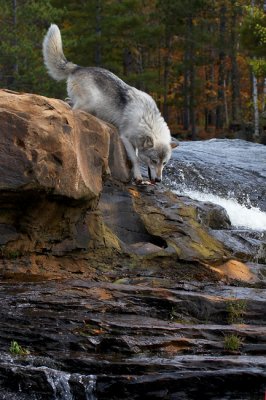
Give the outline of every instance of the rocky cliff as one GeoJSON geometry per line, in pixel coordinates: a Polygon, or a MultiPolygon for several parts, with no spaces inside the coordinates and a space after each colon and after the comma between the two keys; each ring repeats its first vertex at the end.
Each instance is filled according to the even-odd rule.
{"type": "MultiPolygon", "coordinates": [[[[164,258],[170,262],[181,261],[191,261],[198,264],[219,265],[230,259],[230,252],[210,234],[209,227],[215,224],[221,229],[228,223],[228,219],[222,209],[217,207],[200,210],[191,201],[190,203],[159,186],[139,188],[125,183],[129,181],[129,169],[125,153],[115,129],[92,116],[80,111],[74,111],[64,102],[35,95],[20,94],[2,90],[0,94],[0,116],[1,138],[0,167],[0,200],[1,204],[0,223],[1,235],[0,239],[2,258],[16,259],[16,265],[20,264],[18,260],[30,259],[26,271],[23,265],[17,272],[28,272],[30,268],[35,273],[45,270],[57,274],[60,270],[53,264],[54,259],[76,256],[89,257],[91,253],[94,259],[106,256],[105,249],[119,257],[130,255],[145,259],[164,258]],[[205,224],[200,223],[203,218],[205,214],[205,224]]],[[[1,267],[1,273],[5,274],[10,269],[7,265],[1,267]]],[[[86,261],[82,267],[86,272],[86,261]]]]}
{"type": "Polygon", "coordinates": [[[216,393],[238,393],[241,377],[246,376],[246,383],[240,390],[246,394],[254,382],[260,394],[265,378],[265,316],[262,309],[265,304],[265,277],[262,265],[251,263],[251,255],[234,245],[220,241],[217,232],[230,228],[230,222],[223,208],[208,204],[201,205],[185,197],[177,196],[162,186],[137,187],[130,183],[130,170],[124,149],[114,128],[81,111],[74,111],[64,102],[39,96],[0,90],[0,244],[1,308],[0,349],[0,382],[2,388],[6,388],[5,399],[28,399],[32,389],[36,399],[106,399],[150,398],[193,399],[199,384],[201,392],[212,376],[214,387],[208,387],[207,399],[216,393]],[[31,355],[11,359],[6,355],[12,339],[29,348],[31,355]],[[226,348],[224,338],[231,335],[239,339],[237,348],[226,348]],[[245,326],[235,325],[245,321],[245,326]]]}

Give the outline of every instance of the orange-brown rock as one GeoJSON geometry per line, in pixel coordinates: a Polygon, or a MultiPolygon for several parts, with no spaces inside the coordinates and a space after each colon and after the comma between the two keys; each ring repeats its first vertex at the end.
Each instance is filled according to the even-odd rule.
{"type": "MultiPolygon", "coordinates": [[[[102,178],[116,162],[125,163],[125,155],[116,131],[110,126],[90,115],[81,111],[74,111],[63,101],[30,94],[21,94],[4,90],[0,90],[0,118],[1,140],[0,165],[1,177],[1,191],[10,190],[27,190],[31,189],[49,192],[54,195],[65,196],[72,199],[94,199],[98,197],[102,189],[102,178]],[[108,161],[110,146],[110,137],[112,150],[116,152],[116,160],[108,166],[108,161]]],[[[128,180],[128,169],[124,167],[124,176],[113,167],[113,175],[118,174],[121,180],[128,180]]]]}
{"type": "Polygon", "coordinates": [[[110,173],[122,181],[128,180],[129,176],[125,152],[115,128],[82,111],[73,111],[66,102],[31,94],[22,94],[0,89],[0,132],[1,136],[0,149],[0,245],[5,245],[1,253],[16,252],[52,250],[58,254],[78,248],[95,247],[104,240],[98,238],[103,235],[101,229],[105,229],[101,221],[101,216],[95,212],[103,186],[103,178],[110,173]]]}
{"type": "Polygon", "coordinates": [[[212,269],[219,272],[223,275],[231,279],[235,280],[249,283],[253,283],[257,281],[257,278],[254,273],[248,265],[239,261],[235,260],[228,260],[227,262],[221,265],[215,267],[212,269]]]}

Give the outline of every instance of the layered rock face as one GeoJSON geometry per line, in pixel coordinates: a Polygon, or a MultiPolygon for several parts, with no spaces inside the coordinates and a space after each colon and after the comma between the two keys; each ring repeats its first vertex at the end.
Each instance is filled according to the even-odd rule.
{"type": "MultiPolygon", "coordinates": [[[[0,396],[7,400],[78,399],[198,399],[201,392],[208,399],[261,397],[265,386],[265,285],[265,265],[246,262],[253,257],[245,251],[245,242],[220,242],[217,232],[230,231],[230,222],[226,213],[221,207],[198,203],[185,197],[177,196],[162,186],[138,187],[130,184],[130,171],[124,149],[114,128],[81,111],[74,111],[64,102],[39,96],[0,90],[0,312],[0,396]],[[9,350],[12,340],[26,347],[30,354],[11,354],[9,350]],[[226,340],[236,341],[226,345],[226,340]]],[[[260,261],[265,259],[261,250],[260,261]]]]}

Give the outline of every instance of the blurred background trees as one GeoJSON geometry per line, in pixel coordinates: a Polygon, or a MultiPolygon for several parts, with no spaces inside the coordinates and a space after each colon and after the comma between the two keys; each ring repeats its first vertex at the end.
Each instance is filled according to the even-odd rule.
{"type": "Polygon", "coordinates": [[[265,108],[266,90],[266,1],[260,0],[251,0],[250,4],[240,0],[69,0],[0,0],[0,86],[13,90],[24,91],[62,98],[66,96],[65,83],[55,83],[47,74],[43,65],[41,49],[44,35],[51,22],[58,23],[62,33],[65,53],[68,59],[82,66],[99,66],[109,69],[130,84],[148,92],[154,97],[173,133],[187,139],[194,139],[216,137],[234,137],[236,131],[241,131],[246,138],[261,141],[266,124],[265,108]]]}

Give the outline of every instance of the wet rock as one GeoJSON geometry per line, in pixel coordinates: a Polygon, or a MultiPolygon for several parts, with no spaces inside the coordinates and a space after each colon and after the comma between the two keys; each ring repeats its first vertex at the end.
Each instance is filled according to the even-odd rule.
{"type": "Polygon", "coordinates": [[[231,223],[228,215],[226,211],[222,206],[216,205],[212,203],[201,203],[199,202],[197,206],[198,218],[199,222],[203,224],[212,229],[219,229],[217,230],[227,229],[231,227],[231,223]]]}
{"type": "Polygon", "coordinates": [[[222,242],[232,255],[242,260],[248,261],[252,261],[258,263],[266,263],[266,231],[258,232],[249,230],[241,229],[233,229],[228,230],[218,230],[216,229],[212,231],[212,235],[222,242]]]}
{"type": "Polygon", "coordinates": [[[130,192],[125,188],[116,186],[110,182],[106,184],[99,203],[98,207],[102,214],[104,220],[107,225],[125,244],[133,244],[139,242],[147,242],[151,241],[151,237],[148,232],[138,213],[134,210],[134,203],[130,192]]]}
{"type": "MultiPolygon", "coordinates": [[[[255,386],[258,394],[263,393],[266,375],[265,364],[266,337],[265,330],[265,290],[219,285],[205,282],[200,285],[195,281],[193,292],[193,282],[177,289],[180,284],[178,275],[173,275],[171,287],[165,288],[163,278],[160,288],[148,285],[153,282],[142,276],[143,282],[137,285],[96,282],[85,280],[15,284],[0,283],[1,310],[0,343],[1,354],[0,369],[1,388],[20,396],[13,399],[30,399],[33,394],[39,400],[48,398],[61,399],[75,398],[83,400],[100,398],[123,399],[131,398],[140,399],[146,394],[152,398],[162,398],[176,396],[189,400],[198,394],[198,389],[208,386],[207,398],[214,400],[225,395],[236,400],[241,396],[248,399],[255,386]],[[31,351],[29,356],[14,356],[6,354],[12,338],[31,351]],[[237,353],[224,350],[224,338],[230,335],[241,338],[241,346],[237,353]],[[229,322],[230,313],[241,304],[242,313],[234,323],[229,322]],[[247,385],[239,385],[244,375],[247,385]],[[213,385],[206,385],[210,379],[213,385]]],[[[158,272],[155,268],[152,272],[154,283],[158,272]]]]}
{"type": "Polygon", "coordinates": [[[135,195],[132,189],[135,207],[142,219],[148,232],[156,237],[161,237],[166,243],[168,247],[175,249],[178,257],[184,260],[199,260],[214,261],[221,260],[229,256],[222,244],[209,234],[208,230],[198,223],[197,218],[197,212],[196,208],[186,204],[179,198],[170,192],[163,192],[156,196],[150,193],[150,196],[135,195]]]}
{"type": "Polygon", "coordinates": [[[73,111],[63,102],[39,96],[0,91],[0,125],[3,138],[0,159],[0,320],[0,397],[6,400],[36,400],[157,399],[197,399],[200,392],[209,400],[249,398],[255,395],[261,398],[265,389],[266,370],[265,297],[265,250],[260,237],[234,230],[222,208],[173,194],[162,186],[140,187],[128,184],[129,172],[125,152],[115,129],[84,112],[73,111]],[[10,343],[16,341],[28,350],[30,354],[10,354],[10,343]],[[235,337],[239,348],[225,348],[225,337],[235,337]]]}
{"type": "Polygon", "coordinates": [[[111,182],[105,186],[101,199],[99,203],[99,208],[102,212],[104,221],[109,228],[115,233],[120,240],[124,249],[130,253],[142,255],[146,256],[154,254],[158,254],[162,256],[176,256],[180,259],[187,260],[193,260],[220,261],[229,256],[229,254],[220,242],[215,239],[208,233],[208,229],[199,223],[199,219],[197,205],[183,202],[181,198],[171,193],[159,188],[148,188],[140,189],[133,186],[126,188],[114,186],[111,182]]]}
{"type": "Polygon", "coordinates": [[[16,229],[13,225],[2,223],[4,224],[0,224],[0,245],[4,245],[9,242],[11,241],[15,241],[19,239],[19,235],[16,229]]]}

